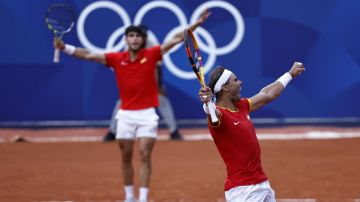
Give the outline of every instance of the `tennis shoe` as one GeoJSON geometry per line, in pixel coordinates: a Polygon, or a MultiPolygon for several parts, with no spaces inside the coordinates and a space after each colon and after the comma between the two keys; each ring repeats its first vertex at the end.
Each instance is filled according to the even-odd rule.
{"type": "Polygon", "coordinates": [[[178,132],[180,131],[176,130],[170,134],[170,138],[171,140],[175,140],[178,141],[183,140],[182,135],[178,132]]]}

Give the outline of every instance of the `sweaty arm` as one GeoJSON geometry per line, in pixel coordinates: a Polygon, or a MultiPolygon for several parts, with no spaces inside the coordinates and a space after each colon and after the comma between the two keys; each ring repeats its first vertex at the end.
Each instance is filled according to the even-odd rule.
{"type": "Polygon", "coordinates": [[[261,90],[259,93],[250,98],[250,104],[251,102],[250,111],[254,111],[260,108],[266,104],[277,98],[285,88],[280,82],[276,81],[261,89],[261,90]]]}
{"type": "MultiPolygon", "coordinates": [[[[175,35],[172,39],[162,45],[161,46],[161,54],[165,54],[166,53],[172,48],[184,40],[184,36],[183,31],[181,31],[175,35]]],[[[188,29],[189,29],[192,31],[193,31],[199,26],[205,22],[210,15],[212,13],[207,9],[203,11],[199,18],[194,24],[190,25],[188,29]]]]}
{"type": "Polygon", "coordinates": [[[302,63],[296,62],[295,62],[289,72],[286,73],[277,80],[260,90],[260,92],[252,97],[250,99],[251,106],[250,107],[250,111],[254,111],[258,109],[277,98],[282,92],[285,88],[288,83],[294,78],[301,74],[301,73],[305,71],[304,65],[302,63]]]}
{"type": "Polygon", "coordinates": [[[100,54],[92,53],[89,51],[83,48],[79,48],[68,44],[65,44],[61,39],[55,38],[54,41],[54,48],[58,48],[59,49],[65,53],[72,56],[80,59],[92,61],[97,62],[102,64],[106,64],[106,61],[105,54],[100,54]]]}

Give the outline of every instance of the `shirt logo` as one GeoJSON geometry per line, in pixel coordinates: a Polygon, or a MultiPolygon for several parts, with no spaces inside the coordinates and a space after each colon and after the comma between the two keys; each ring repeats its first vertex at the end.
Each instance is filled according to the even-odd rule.
{"type": "Polygon", "coordinates": [[[141,59],[140,64],[144,64],[147,60],[147,58],[145,57],[141,59]]]}
{"type": "Polygon", "coordinates": [[[127,65],[128,63],[124,61],[121,61],[120,65],[121,64],[123,66],[127,65]]]}
{"type": "Polygon", "coordinates": [[[235,126],[239,124],[241,122],[235,122],[234,120],[234,124],[235,126]]]}

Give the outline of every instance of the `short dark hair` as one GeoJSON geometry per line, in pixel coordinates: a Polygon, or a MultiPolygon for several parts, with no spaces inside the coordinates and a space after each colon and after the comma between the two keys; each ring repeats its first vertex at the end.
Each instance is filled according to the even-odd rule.
{"type": "Polygon", "coordinates": [[[219,79],[223,73],[225,69],[226,68],[222,66],[218,66],[213,70],[212,70],[209,76],[208,88],[209,87],[210,87],[212,92],[214,93],[214,88],[216,83],[219,79]]]}
{"type": "Polygon", "coordinates": [[[125,34],[126,36],[131,32],[139,33],[145,40],[147,37],[147,27],[143,25],[136,26],[132,25],[128,27],[127,27],[125,31],[125,34]]]}

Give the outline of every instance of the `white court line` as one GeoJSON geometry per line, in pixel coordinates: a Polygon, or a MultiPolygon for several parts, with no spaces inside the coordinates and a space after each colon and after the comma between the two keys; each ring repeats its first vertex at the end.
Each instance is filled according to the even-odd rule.
{"type": "MultiPolygon", "coordinates": [[[[315,202],[318,200],[314,199],[276,199],[277,202],[315,202]]],[[[102,200],[96,201],[92,200],[88,202],[124,202],[121,200],[116,200],[115,201],[109,200],[102,200]]],[[[35,202],[74,202],[70,200],[63,201],[55,200],[57,201],[51,200],[53,201],[32,201],[35,202]]],[[[360,202],[360,199],[349,199],[344,201],[353,202],[360,202]]],[[[173,201],[189,201],[191,202],[191,200],[187,200],[177,199],[175,200],[170,200],[173,201]]],[[[214,201],[221,202],[225,202],[225,200],[223,199],[219,199],[214,201]]],[[[154,200],[149,200],[149,202],[154,202],[154,200]]]]}
{"type": "MultiPolygon", "coordinates": [[[[276,199],[276,201],[281,202],[315,202],[318,200],[314,199],[276,199]]],[[[125,202],[121,200],[114,200],[116,201],[108,200],[101,200],[97,201],[91,200],[91,202],[125,202]]],[[[70,200],[65,201],[61,201],[55,200],[57,201],[32,201],[35,202],[74,202],[70,200]]],[[[191,200],[187,200],[177,199],[175,200],[169,200],[172,201],[185,201],[192,202],[191,200]]],[[[222,202],[226,202],[225,199],[218,199],[213,201],[222,202]]],[[[149,200],[149,202],[154,202],[154,200],[149,200]]]]}
{"type": "MultiPolygon", "coordinates": [[[[284,133],[270,134],[266,133],[260,133],[257,135],[259,140],[302,140],[309,139],[313,140],[326,139],[331,139],[354,138],[360,138],[360,132],[343,132],[321,131],[311,131],[313,132],[297,133],[292,133],[288,134],[284,133]]],[[[76,136],[72,137],[62,136],[55,137],[25,137],[26,141],[31,142],[38,143],[42,143],[49,142],[47,143],[56,142],[97,142],[102,141],[102,137],[96,136],[76,136]]],[[[204,133],[202,134],[183,135],[184,140],[189,141],[212,140],[212,139],[209,133],[204,133]]],[[[159,135],[157,140],[169,140],[169,135],[159,135]]],[[[0,143],[12,142],[15,139],[9,140],[4,138],[0,138],[0,143]]]]}
{"type": "Polygon", "coordinates": [[[258,134],[258,138],[264,140],[292,140],[311,139],[332,139],[353,138],[359,138],[360,136],[360,132],[342,132],[322,131],[313,131],[311,132],[301,133],[281,134],[258,134]]]}
{"type": "Polygon", "coordinates": [[[316,199],[275,199],[279,202],[316,202],[316,199]]]}

